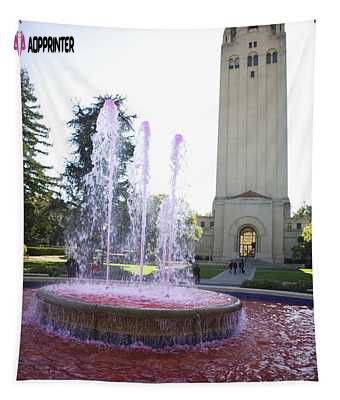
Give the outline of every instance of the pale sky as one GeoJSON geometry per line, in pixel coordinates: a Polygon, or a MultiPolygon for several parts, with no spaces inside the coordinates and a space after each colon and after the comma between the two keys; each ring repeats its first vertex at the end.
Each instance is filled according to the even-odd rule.
{"type": "MultiPolygon", "coordinates": [[[[27,67],[45,118],[46,125],[51,128],[50,140],[53,145],[45,162],[54,167],[56,173],[62,172],[71,150],[69,144],[70,131],[65,124],[72,116],[72,101],[78,100],[85,105],[89,104],[95,95],[120,93],[127,97],[126,106],[128,111],[139,116],[134,125],[136,130],[144,119],[150,122],[152,137],[150,149],[151,179],[151,193],[168,193],[169,169],[169,148],[172,136],[179,132],[185,137],[187,152],[185,173],[187,185],[186,197],[193,210],[203,213],[210,212],[215,194],[218,123],[219,80],[220,64],[220,48],[224,29],[198,30],[143,30],[99,28],[23,22],[21,28],[26,38],[26,49],[21,56],[21,66],[27,67]],[[75,53],[27,53],[29,36],[73,36],[75,53]]],[[[311,205],[312,110],[314,49],[315,26],[313,22],[286,24],[287,39],[288,135],[289,194],[293,209],[297,208],[305,201],[311,205]]]]}

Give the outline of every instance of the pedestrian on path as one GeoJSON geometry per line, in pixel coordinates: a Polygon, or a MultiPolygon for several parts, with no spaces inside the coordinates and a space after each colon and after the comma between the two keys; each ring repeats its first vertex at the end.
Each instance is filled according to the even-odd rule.
{"type": "Polygon", "coordinates": [[[233,263],[234,262],[230,261],[229,266],[229,272],[232,273],[233,271],[233,263]]]}
{"type": "Polygon", "coordinates": [[[234,274],[237,274],[237,264],[235,260],[233,264],[234,274]]]}
{"type": "Polygon", "coordinates": [[[244,260],[242,259],[240,263],[241,265],[241,270],[242,274],[245,274],[245,269],[244,260]]]}
{"type": "Polygon", "coordinates": [[[241,259],[238,263],[238,271],[240,275],[242,272],[242,261],[241,259]]]}

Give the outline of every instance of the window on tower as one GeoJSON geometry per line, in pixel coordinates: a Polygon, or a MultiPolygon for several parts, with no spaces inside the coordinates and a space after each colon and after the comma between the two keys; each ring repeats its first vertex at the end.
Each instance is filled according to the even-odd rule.
{"type": "Polygon", "coordinates": [[[258,65],[258,55],[257,54],[253,56],[253,65],[256,66],[258,65]]]}
{"type": "Polygon", "coordinates": [[[249,43],[249,48],[252,48],[252,44],[254,43],[250,42],[249,43]]]}
{"type": "Polygon", "coordinates": [[[273,65],[275,63],[277,63],[277,52],[275,52],[277,51],[273,52],[272,57],[272,61],[273,65]]]}
{"type": "Polygon", "coordinates": [[[250,54],[247,59],[247,63],[248,67],[251,67],[252,65],[252,57],[250,54]]]}
{"type": "Polygon", "coordinates": [[[240,62],[239,58],[235,58],[234,63],[234,65],[235,69],[239,69],[240,63],[240,62]]]}
{"type": "Polygon", "coordinates": [[[271,64],[271,53],[267,53],[266,56],[266,62],[267,64],[271,64]]]}
{"type": "Polygon", "coordinates": [[[233,64],[233,60],[231,57],[229,60],[229,69],[233,69],[233,65],[235,64],[233,64]]]}
{"type": "Polygon", "coordinates": [[[251,71],[250,73],[250,77],[253,78],[255,78],[255,71],[251,71]]]}
{"type": "Polygon", "coordinates": [[[257,46],[257,41],[254,41],[253,43],[253,47],[256,48],[257,46]]]}

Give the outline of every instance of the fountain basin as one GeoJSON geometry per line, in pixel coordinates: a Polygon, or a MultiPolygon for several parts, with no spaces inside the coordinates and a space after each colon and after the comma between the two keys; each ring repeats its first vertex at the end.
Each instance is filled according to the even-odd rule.
{"type": "Polygon", "coordinates": [[[131,296],[131,284],[124,298],[124,286],[119,284],[116,295],[114,289],[102,295],[87,294],[85,289],[84,294],[79,290],[73,290],[72,285],[51,285],[37,290],[36,316],[41,324],[46,325],[54,331],[64,332],[82,340],[92,340],[117,345],[141,344],[152,347],[162,347],[187,344],[193,345],[208,341],[226,338],[234,334],[238,327],[241,315],[241,301],[233,296],[196,289],[182,288],[176,290],[182,293],[181,301],[177,302],[167,298],[152,298],[148,300],[143,294],[136,292],[136,297],[131,296]],[[186,296],[196,299],[196,304],[185,302],[186,296]]]}

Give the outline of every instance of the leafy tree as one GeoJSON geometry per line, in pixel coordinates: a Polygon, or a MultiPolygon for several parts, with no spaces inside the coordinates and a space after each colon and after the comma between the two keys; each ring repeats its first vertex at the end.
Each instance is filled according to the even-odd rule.
{"type": "MultiPolygon", "coordinates": [[[[298,241],[297,245],[292,248],[293,254],[293,258],[298,261],[302,261],[306,263],[311,265],[312,261],[312,224],[310,223],[305,226],[302,232],[301,236],[298,237],[298,241]]],[[[308,218],[310,222],[312,219],[312,206],[304,202],[302,206],[293,214],[293,217],[298,218],[308,218]]]]}
{"type": "Polygon", "coordinates": [[[61,197],[49,197],[45,196],[38,199],[34,202],[26,204],[25,217],[25,241],[31,245],[64,245],[64,233],[66,218],[69,213],[69,207],[61,197]]]}
{"type": "Polygon", "coordinates": [[[293,217],[299,218],[303,218],[305,217],[310,219],[311,221],[312,215],[312,206],[304,202],[302,206],[293,214],[293,217]]]}
{"type": "Polygon", "coordinates": [[[194,226],[194,231],[193,229],[194,234],[193,235],[193,239],[195,242],[199,241],[203,233],[203,229],[198,225],[197,220],[196,213],[195,215],[192,211],[190,214],[190,216],[188,222],[190,225],[194,226]]]}
{"type": "Polygon", "coordinates": [[[311,243],[312,241],[312,225],[311,223],[307,225],[306,225],[303,230],[302,235],[306,243],[311,243]]]}
{"type": "MultiPolygon", "coordinates": [[[[147,251],[152,261],[156,258],[157,242],[158,237],[159,233],[157,228],[157,224],[161,205],[163,201],[168,197],[164,194],[158,194],[150,197],[148,209],[147,225],[146,230],[146,240],[148,247],[147,251]]],[[[195,213],[189,209],[189,205],[183,200],[179,199],[178,204],[185,209],[188,210],[188,214],[185,223],[187,229],[185,229],[183,240],[187,242],[192,244],[199,240],[202,234],[202,229],[197,223],[197,219],[195,213]]]]}
{"type": "Polygon", "coordinates": [[[48,154],[47,149],[52,145],[48,142],[49,134],[49,130],[43,123],[43,116],[40,111],[40,106],[37,98],[27,70],[21,69],[21,76],[22,123],[23,147],[24,203],[24,239],[26,244],[36,244],[42,241],[48,240],[45,236],[46,220],[37,216],[41,214],[41,206],[52,201],[55,189],[58,184],[58,179],[51,177],[47,173],[52,167],[44,165],[39,159],[48,154]]]}
{"type": "Polygon", "coordinates": [[[298,261],[303,261],[307,264],[311,265],[312,263],[312,224],[310,223],[303,228],[302,234],[298,239],[298,244],[292,248],[293,254],[294,259],[298,261]]]}

